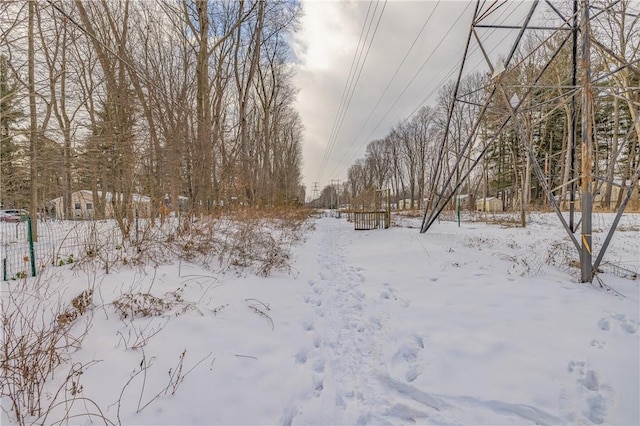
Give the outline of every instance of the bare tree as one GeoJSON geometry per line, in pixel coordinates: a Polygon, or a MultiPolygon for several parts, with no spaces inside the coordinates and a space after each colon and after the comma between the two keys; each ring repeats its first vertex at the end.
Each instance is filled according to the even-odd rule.
{"type": "Polygon", "coordinates": [[[103,143],[106,163],[104,167],[110,171],[102,185],[102,193],[111,192],[111,198],[104,200],[111,204],[111,208],[124,237],[128,237],[134,214],[132,202],[136,166],[135,143],[133,131],[136,105],[130,86],[126,59],[129,40],[129,0],[123,0],[112,7],[105,3],[87,3],[77,0],[75,4],[81,20],[95,50],[104,75],[105,87],[105,97],[99,117],[100,126],[98,133],[103,143]]]}
{"type": "MultiPolygon", "coordinates": [[[[594,32],[593,43],[606,73],[612,69],[619,70],[611,74],[609,91],[613,99],[614,128],[612,130],[612,141],[610,149],[610,157],[606,170],[604,204],[610,207],[612,187],[616,176],[619,176],[623,189],[628,185],[634,169],[640,162],[640,155],[637,150],[640,127],[640,69],[635,65],[640,57],[640,10],[633,1],[624,0],[611,5],[604,4],[606,13],[591,25],[594,32]],[[620,101],[626,106],[630,120],[622,122],[620,101]],[[629,135],[627,139],[620,142],[620,136],[629,135]],[[626,160],[621,163],[623,153],[626,153],[626,160]]],[[[620,204],[624,191],[620,190],[616,203],[616,208],[620,204]]]]}
{"type": "MultiPolygon", "coordinates": [[[[234,54],[234,67],[236,88],[238,99],[239,137],[240,148],[239,153],[241,180],[247,202],[252,205],[255,201],[256,172],[255,157],[255,146],[249,142],[249,101],[254,78],[259,67],[260,51],[264,21],[265,2],[258,1],[249,7],[257,9],[255,19],[247,24],[238,26],[236,30],[236,40],[234,54]]],[[[244,0],[240,0],[239,17],[244,11],[245,4],[244,0]]]]}

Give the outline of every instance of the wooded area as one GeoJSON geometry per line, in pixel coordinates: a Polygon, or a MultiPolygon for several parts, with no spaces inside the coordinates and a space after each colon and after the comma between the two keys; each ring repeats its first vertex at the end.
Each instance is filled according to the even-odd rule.
{"type": "MultiPolygon", "coordinates": [[[[124,230],[135,214],[133,194],[150,197],[152,215],[187,209],[200,215],[228,205],[264,206],[297,204],[306,199],[301,177],[303,126],[294,105],[293,63],[290,42],[302,12],[300,3],[285,0],[251,1],[160,0],[152,1],[110,0],[91,2],[64,0],[36,2],[9,0],[0,5],[2,49],[0,53],[0,119],[2,127],[0,197],[1,206],[49,213],[52,199],[62,197],[63,212],[55,212],[55,217],[74,218],[73,192],[91,190],[96,218],[105,217],[107,207],[124,230]]],[[[575,166],[581,162],[581,152],[572,148],[583,130],[573,120],[582,113],[579,101],[581,70],[573,77],[571,64],[573,45],[561,32],[528,32],[501,79],[512,99],[526,99],[516,113],[520,132],[512,124],[500,132],[501,122],[511,113],[507,100],[496,97],[465,153],[462,148],[495,76],[480,70],[465,76],[458,88],[453,80],[441,86],[435,104],[424,106],[395,125],[384,138],[368,142],[365,156],[348,167],[346,182],[325,187],[315,205],[347,204],[379,188],[391,188],[394,205],[423,210],[451,172],[461,184],[457,193],[476,200],[499,199],[504,210],[549,207],[542,187],[550,187],[564,210],[570,201],[570,186],[581,181],[575,166]],[[534,172],[525,145],[531,146],[544,173],[544,184],[534,172]],[[472,158],[486,150],[478,167],[472,170],[472,158]]],[[[638,7],[633,1],[591,1],[594,16],[590,23],[594,150],[595,208],[612,209],[618,207],[640,163],[640,70],[640,31],[638,7]]],[[[571,16],[571,2],[551,2],[571,16]]],[[[638,194],[631,198],[630,208],[639,208],[638,194]]]]}
{"type": "Polygon", "coordinates": [[[204,0],[158,1],[107,0],[103,1],[5,1],[0,6],[1,35],[0,66],[0,118],[2,127],[0,201],[3,208],[15,207],[28,208],[32,212],[49,213],[50,200],[63,196],[64,212],[55,212],[58,217],[73,218],[72,193],[82,190],[92,190],[96,218],[104,217],[108,202],[115,218],[125,231],[134,216],[133,194],[150,197],[153,215],[179,210],[179,196],[189,200],[182,208],[197,213],[210,213],[217,207],[233,204],[253,206],[282,205],[305,199],[301,179],[302,124],[293,106],[296,90],[292,83],[292,62],[289,42],[301,12],[299,3],[281,0],[216,2],[204,0]]]}

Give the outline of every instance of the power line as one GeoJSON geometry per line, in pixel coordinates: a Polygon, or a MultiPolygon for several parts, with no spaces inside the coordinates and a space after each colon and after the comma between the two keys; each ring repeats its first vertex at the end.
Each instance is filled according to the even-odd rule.
{"type": "MultiPolygon", "coordinates": [[[[400,124],[404,123],[424,105],[436,92],[454,73],[460,66],[462,62],[462,59],[457,59],[455,63],[449,71],[437,84],[433,85],[432,89],[423,99],[406,117],[400,124]]],[[[510,9],[502,9],[502,12],[498,15],[496,19],[503,19],[499,22],[502,24],[516,12],[520,6],[519,3],[514,9],[513,7],[507,16],[502,16],[510,9]]],[[[487,10],[481,19],[484,19],[494,13],[504,5],[508,1],[503,1],[502,3],[487,10]]],[[[474,54],[479,50],[479,46],[475,45],[470,51],[470,55],[474,54]]],[[[482,62],[482,58],[480,58],[476,64],[471,70],[472,71],[476,70],[482,62]]],[[[489,38],[498,31],[498,28],[493,28],[488,35],[489,38]]],[[[493,53],[499,46],[499,44],[494,44],[493,48],[488,53],[493,53]]]]}
{"type": "MultiPolygon", "coordinates": [[[[346,106],[343,110],[342,115],[339,119],[339,123],[334,134],[333,140],[329,142],[329,144],[325,158],[321,166],[320,174],[322,174],[337,140],[337,135],[338,135],[348,111],[363,70],[376,34],[388,0],[385,0],[382,10],[379,16],[372,36],[369,42],[363,61],[361,62],[359,71],[354,83],[353,83],[346,106]]],[[[359,54],[362,55],[362,50],[359,54]]],[[[373,17],[371,22],[373,22],[373,17]]]]}
{"type": "MultiPolygon", "coordinates": [[[[329,137],[329,141],[332,141],[337,126],[338,120],[345,102],[350,84],[352,80],[354,72],[354,66],[358,57],[358,53],[363,42],[363,37],[365,33],[365,28],[367,28],[367,24],[370,14],[371,8],[374,3],[370,2],[367,11],[358,42],[351,64],[345,83],[336,114],[329,137]]],[[[327,148],[323,157],[323,163],[329,155],[329,149],[327,148]]],[[[378,4],[376,3],[376,9],[378,4]]],[[[375,9],[374,14],[375,16],[375,9]]]]}
{"type": "Polygon", "coordinates": [[[382,18],[382,14],[386,5],[387,0],[385,0],[385,5],[384,3],[383,9],[378,19],[372,38],[365,55],[365,59],[360,69],[354,85],[352,90],[350,96],[347,106],[347,111],[346,109],[341,119],[340,126],[337,133],[334,137],[334,147],[337,140],[338,133],[341,128],[352,100],[355,93],[355,90],[360,79],[364,65],[369,54],[370,49],[374,38],[379,26],[381,18],[382,18]]]}
{"type": "MultiPolygon", "coordinates": [[[[388,117],[390,111],[394,108],[397,103],[417,77],[419,73],[423,70],[429,61],[440,47],[444,41],[449,35],[457,23],[462,17],[471,4],[472,3],[467,3],[467,4],[461,13],[449,28],[444,36],[440,40],[429,56],[425,59],[419,69],[414,74],[408,83],[407,83],[402,91],[396,98],[392,105],[388,108],[383,117],[369,134],[366,139],[368,140],[382,123],[384,119],[388,117]]],[[[347,161],[343,161],[344,164],[341,169],[338,169],[339,165],[335,168],[332,174],[338,171],[342,172],[346,166],[350,163],[361,150],[363,146],[360,146],[347,161]]],[[[351,142],[351,146],[355,146],[355,142],[351,142]]]]}
{"type": "MultiPolygon", "coordinates": [[[[442,85],[445,81],[451,77],[455,70],[459,68],[461,60],[457,60],[452,66],[449,71],[434,87],[431,91],[400,123],[404,123],[413,116],[442,85]]],[[[383,117],[378,124],[367,137],[368,140],[386,117],[387,118],[390,112],[400,99],[404,93],[415,79],[417,75],[424,67],[449,34],[455,24],[455,21],[447,33],[440,41],[437,46],[413,77],[402,92],[396,99],[393,105],[388,109],[383,117]]],[[[336,175],[343,172],[349,165],[365,145],[361,145],[358,149],[348,160],[340,162],[333,171],[332,175],[336,175]]],[[[501,19],[502,24],[508,19],[520,8],[521,4],[517,3],[514,8],[503,8],[501,12],[496,19],[501,19]],[[507,11],[508,15],[504,16],[507,11]]],[[[485,18],[494,13],[505,4],[511,4],[507,1],[503,1],[500,5],[494,5],[488,9],[484,17],[485,18]]],[[[456,21],[456,22],[461,18],[469,6],[468,4],[456,21]]],[[[470,71],[477,69],[482,62],[481,58],[478,63],[470,71]]],[[[472,49],[471,54],[475,53],[480,48],[476,46],[472,49]]],[[[493,35],[498,29],[493,28],[488,35],[493,35]]],[[[489,53],[492,53],[499,45],[495,44],[489,53]]]]}
{"type": "Polygon", "coordinates": [[[421,35],[430,21],[433,14],[437,8],[441,1],[439,0],[431,11],[425,22],[420,30],[416,36],[413,42],[405,54],[402,60],[398,66],[381,94],[378,99],[376,103],[363,123],[353,140],[357,140],[365,126],[377,108],[399,71],[404,64],[410,53],[413,49],[421,35]]]}

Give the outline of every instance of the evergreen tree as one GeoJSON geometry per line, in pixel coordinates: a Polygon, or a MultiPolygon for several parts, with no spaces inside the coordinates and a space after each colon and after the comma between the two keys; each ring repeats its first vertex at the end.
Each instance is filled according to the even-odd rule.
{"type": "Polygon", "coordinates": [[[14,129],[15,124],[23,115],[17,104],[17,83],[11,76],[8,62],[5,56],[0,55],[0,205],[3,207],[18,207],[22,205],[20,197],[20,190],[19,167],[16,162],[17,159],[18,149],[13,139],[14,129]]]}

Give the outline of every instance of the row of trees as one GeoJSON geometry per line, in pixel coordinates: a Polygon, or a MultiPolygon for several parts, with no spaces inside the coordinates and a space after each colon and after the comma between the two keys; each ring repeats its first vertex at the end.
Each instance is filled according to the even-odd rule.
{"type": "Polygon", "coordinates": [[[65,217],[72,217],[71,193],[79,189],[93,189],[96,212],[104,211],[108,193],[123,195],[112,199],[115,216],[124,228],[132,217],[132,193],[151,196],[154,210],[177,209],[179,196],[186,196],[193,211],[204,212],[233,202],[251,205],[275,205],[305,198],[300,183],[302,124],[293,106],[296,91],[293,86],[289,41],[301,12],[299,3],[282,0],[240,0],[236,2],[200,0],[156,1],[107,0],[99,2],[60,0],[44,2],[6,1],[0,7],[2,49],[0,53],[0,120],[2,127],[0,201],[4,207],[29,207],[34,211],[43,209],[52,198],[63,196],[65,217]]]}
{"type": "MultiPolygon", "coordinates": [[[[472,194],[478,197],[496,196],[501,198],[506,208],[520,208],[534,203],[541,207],[548,203],[542,183],[535,174],[525,147],[529,144],[543,170],[548,188],[556,189],[555,194],[566,209],[572,177],[571,169],[572,97],[577,94],[577,116],[580,117],[580,93],[572,89],[572,44],[565,33],[542,39],[548,34],[530,33],[511,62],[516,65],[506,70],[502,80],[511,100],[496,96],[464,154],[462,147],[492,86],[494,76],[477,72],[470,74],[461,81],[455,108],[450,111],[455,85],[452,81],[441,87],[435,106],[423,106],[417,113],[397,124],[386,137],[369,143],[364,156],[349,167],[347,181],[339,188],[331,187],[346,203],[375,188],[391,188],[395,200],[408,199],[405,208],[424,208],[423,200],[431,198],[445,187],[445,179],[453,175],[451,187],[460,182],[459,194],[472,194]],[[509,114],[509,103],[517,103],[521,99],[526,99],[518,109],[517,119],[520,132],[511,124],[490,144],[500,125],[509,114]],[[442,143],[450,112],[451,116],[446,146],[442,143]],[[534,86],[534,79],[549,61],[549,66],[534,86]],[[473,169],[473,161],[486,149],[480,163],[473,169]],[[559,55],[552,60],[552,53],[564,42],[559,55]]],[[[637,140],[640,130],[640,73],[635,65],[640,59],[640,18],[631,0],[612,3],[593,4],[603,11],[592,22],[592,66],[594,102],[594,173],[599,203],[604,208],[618,207],[624,191],[612,191],[616,185],[628,186],[635,171],[640,166],[640,147],[637,140]]],[[[579,142],[573,165],[580,164],[579,142]]],[[[581,140],[579,117],[575,136],[581,140]]],[[[579,177],[579,171],[574,169],[575,177],[579,177]]]]}

